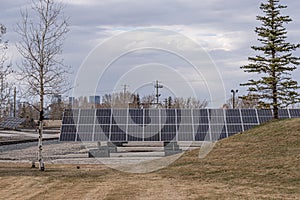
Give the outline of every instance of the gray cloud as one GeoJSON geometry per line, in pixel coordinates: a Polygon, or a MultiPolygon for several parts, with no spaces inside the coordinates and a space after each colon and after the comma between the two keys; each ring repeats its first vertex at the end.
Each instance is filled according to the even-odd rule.
{"type": "MultiPolygon", "coordinates": [[[[254,28],[260,24],[256,19],[256,15],[262,14],[259,8],[260,0],[231,0],[227,1],[215,0],[153,0],[149,1],[133,0],[103,0],[99,1],[95,0],[62,0],[66,3],[65,8],[65,14],[70,17],[71,30],[66,39],[64,53],[65,61],[73,67],[75,72],[77,70],[84,59],[95,46],[106,39],[119,33],[136,28],[143,27],[155,27],[173,30],[188,36],[203,46],[210,54],[222,73],[225,84],[228,91],[232,88],[238,88],[239,83],[246,81],[249,76],[240,70],[239,66],[247,61],[248,55],[255,55],[255,52],[251,51],[250,46],[257,43],[254,28]]],[[[1,5],[0,22],[6,25],[8,29],[7,37],[13,45],[18,39],[14,31],[17,22],[20,18],[19,12],[21,8],[30,4],[31,0],[2,0],[1,5]]],[[[288,5],[288,8],[283,13],[291,16],[294,21],[287,26],[289,32],[289,36],[288,40],[295,43],[299,41],[299,37],[300,14],[298,10],[300,2],[291,0],[282,0],[282,4],[288,5]]],[[[299,80],[300,78],[300,73],[298,69],[294,76],[299,80]]]]}

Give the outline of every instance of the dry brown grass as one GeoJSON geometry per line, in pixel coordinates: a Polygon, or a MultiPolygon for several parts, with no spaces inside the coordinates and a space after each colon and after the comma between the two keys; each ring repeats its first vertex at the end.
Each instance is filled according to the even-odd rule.
{"type": "Polygon", "coordinates": [[[219,142],[210,154],[204,159],[198,159],[199,150],[189,152],[168,167],[156,172],[145,174],[130,174],[110,169],[102,165],[80,165],[80,169],[76,169],[76,165],[46,165],[46,172],[40,172],[36,169],[30,169],[30,164],[0,164],[0,199],[7,199],[300,199],[300,118],[269,123],[242,134],[237,135],[219,142]]]}

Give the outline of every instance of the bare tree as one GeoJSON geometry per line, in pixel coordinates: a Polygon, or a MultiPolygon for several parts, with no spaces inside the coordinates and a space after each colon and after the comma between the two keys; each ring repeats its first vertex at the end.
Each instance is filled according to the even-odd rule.
{"type": "Polygon", "coordinates": [[[143,96],[141,100],[143,108],[150,108],[154,105],[155,99],[156,98],[154,94],[149,95],[143,96]]]}
{"type": "Polygon", "coordinates": [[[11,65],[7,64],[6,65],[7,60],[6,51],[8,47],[8,42],[5,40],[3,40],[3,35],[6,34],[6,27],[2,24],[0,24],[0,119],[6,115],[4,112],[4,111],[8,109],[6,107],[9,103],[9,99],[11,95],[12,87],[12,85],[8,79],[8,77],[12,72],[11,65]]]}
{"type": "Polygon", "coordinates": [[[54,0],[33,0],[30,12],[26,10],[21,11],[21,15],[22,21],[18,24],[17,31],[21,39],[17,46],[18,49],[23,58],[22,66],[19,67],[20,69],[22,79],[27,85],[27,95],[39,97],[39,136],[38,153],[39,169],[44,171],[44,164],[42,154],[43,122],[44,118],[44,100],[54,94],[61,94],[66,87],[67,83],[66,75],[69,69],[66,65],[63,64],[63,60],[60,56],[62,52],[63,43],[66,34],[69,30],[68,27],[67,18],[64,16],[62,4],[54,2],[54,0]]]}
{"type": "MultiPolygon", "coordinates": [[[[269,107],[263,107],[260,105],[258,96],[254,94],[248,93],[248,94],[243,96],[236,99],[235,100],[235,108],[238,109],[242,109],[261,108],[267,109],[269,107]]],[[[223,106],[224,109],[232,109],[233,107],[233,97],[227,100],[227,101],[223,106]]]]}
{"type": "Polygon", "coordinates": [[[193,108],[195,109],[206,108],[208,104],[208,101],[206,100],[202,100],[202,101],[197,99],[193,97],[184,98],[180,97],[178,97],[174,99],[174,103],[173,107],[178,108],[186,108],[190,109],[193,108]]]}

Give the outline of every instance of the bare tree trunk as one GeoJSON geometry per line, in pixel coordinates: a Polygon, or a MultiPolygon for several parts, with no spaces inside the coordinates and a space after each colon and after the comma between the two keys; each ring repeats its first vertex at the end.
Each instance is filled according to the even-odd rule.
{"type": "Polygon", "coordinates": [[[43,130],[43,120],[38,121],[40,122],[39,127],[39,132],[38,147],[39,151],[38,149],[38,155],[39,169],[42,171],[46,170],[45,169],[43,160],[42,151],[42,146],[43,130]]]}
{"type": "MultiPolygon", "coordinates": [[[[43,171],[45,170],[44,165],[42,153],[42,148],[43,148],[42,144],[43,136],[43,130],[44,112],[44,97],[43,93],[44,93],[43,87],[43,83],[41,85],[40,105],[40,110],[39,123],[40,121],[39,127],[39,131],[38,148],[38,154],[39,168],[42,172],[43,171]]],[[[42,78],[41,77],[41,82],[43,82],[42,80],[44,79],[42,78]]],[[[43,71],[42,69],[41,71],[43,71]]]]}

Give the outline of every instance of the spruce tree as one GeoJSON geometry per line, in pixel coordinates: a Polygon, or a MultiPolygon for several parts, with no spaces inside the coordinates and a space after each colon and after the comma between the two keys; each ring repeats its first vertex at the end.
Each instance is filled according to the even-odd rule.
{"type": "Polygon", "coordinates": [[[273,108],[274,118],[278,118],[278,108],[284,108],[292,104],[299,102],[299,95],[297,91],[299,88],[297,81],[292,79],[291,72],[295,70],[297,65],[299,65],[299,57],[293,56],[292,52],[299,48],[300,44],[292,44],[286,41],[287,37],[287,32],[284,25],[292,21],[291,17],[281,15],[281,10],[287,8],[287,6],[281,5],[279,0],[268,0],[267,3],[262,3],[260,7],[264,14],[263,16],[257,16],[257,20],[262,22],[261,27],[257,27],[255,30],[258,36],[258,40],[261,44],[261,46],[252,46],[251,48],[256,51],[261,52],[254,57],[249,57],[250,64],[241,67],[245,72],[258,74],[258,80],[250,80],[246,83],[240,85],[243,86],[247,86],[249,92],[253,95],[257,96],[260,107],[265,108],[273,108]]]}

